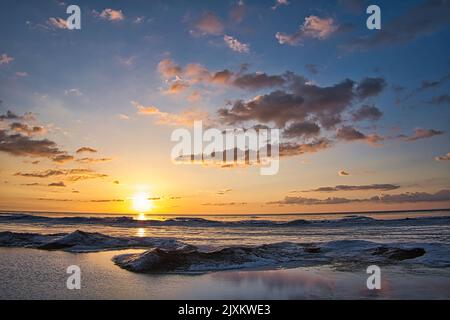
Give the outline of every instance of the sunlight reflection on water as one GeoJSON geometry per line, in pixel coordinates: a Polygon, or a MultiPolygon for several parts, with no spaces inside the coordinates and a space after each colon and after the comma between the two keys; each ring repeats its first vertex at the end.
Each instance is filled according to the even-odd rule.
{"type": "Polygon", "coordinates": [[[145,237],[146,235],[146,230],[143,228],[138,228],[136,234],[139,237],[145,237]]]}

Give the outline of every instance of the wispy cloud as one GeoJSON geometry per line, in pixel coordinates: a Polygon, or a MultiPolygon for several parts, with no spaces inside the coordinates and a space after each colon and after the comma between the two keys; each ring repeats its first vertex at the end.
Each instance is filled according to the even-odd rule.
{"type": "Polygon", "coordinates": [[[0,65],[8,64],[12,62],[13,60],[14,62],[14,58],[4,53],[0,55],[0,65]]]}
{"type": "Polygon", "coordinates": [[[62,182],[57,182],[48,184],[49,187],[66,187],[65,183],[61,181],[62,182]]]}
{"type": "Polygon", "coordinates": [[[104,178],[108,177],[108,175],[96,172],[90,169],[74,168],[76,169],[50,169],[42,171],[26,172],[18,172],[13,175],[17,176],[31,178],[41,178],[43,179],[53,177],[64,177],[64,180],[73,182],[78,181],[93,179],[104,178]]]}
{"type": "Polygon", "coordinates": [[[204,35],[219,35],[223,33],[224,27],[223,23],[221,21],[214,13],[208,12],[203,14],[201,18],[196,22],[195,26],[197,33],[197,34],[204,35]]]}
{"type": "Polygon", "coordinates": [[[110,21],[115,22],[121,21],[125,19],[125,17],[122,11],[123,10],[117,10],[109,8],[107,8],[102,11],[103,12],[98,13],[98,12],[94,10],[93,12],[94,16],[96,16],[102,19],[110,21]]]}
{"type": "Polygon", "coordinates": [[[70,88],[72,89],[65,90],[65,94],[67,95],[76,96],[81,96],[84,94],[77,88],[70,88]]]}
{"type": "Polygon", "coordinates": [[[67,22],[65,19],[57,17],[52,17],[47,20],[47,24],[52,27],[58,29],[68,29],[67,22]]]}
{"type": "Polygon", "coordinates": [[[276,9],[281,6],[286,6],[290,4],[288,0],[276,0],[274,5],[270,8],[273,10],[277,10],[276,9]]]}
{"type": "Polygon", "coordinates": [[[77,155],[78,154],[83,153],[97,153],[97,150],[93,148],[89,147],[82,147],[76,150],[77,155]]]}
{"type": "Polygon", "coordinates": [[[435,136],[444,134],[445,132],[440,130],[430,129],[416,128],[413,135],[409,136],[402,135],[398,136],[406,141],[411,142],[423,139],[430,138],[435,136]]]}
{"type": "Polygon", "coordinates": [[[103,163],[112,161],[112,158],[87,158],[88,157],[84,158],[78,159],[75,161],[81,163],[85,164],[88,164],[103,163]]]}
{"type": "Polygon", "coordinates": [[[379,120],[382,116],[383,114],[378,108],[374,106],[364,105],[354,112],[352,114],[352,120],[355,121],[361,121],[366,120],[375,121],[379,120]]]}
{"type": "Polygon", "coordinates": [[[344,126],[336,130],[336,137],[338,140],[345,141],[363,141],[371,145],[378,146],[380,142],[384,140],[384,138],[376,134],[373,134],[367,135],[350,126],[344,126]]]}
{"type": "Polygon", "coordinates": [[[249,44],[246,44],[241,42],[235,38],[232,37],[228,35],[224,35],[224,40],[227,45],[231,50],[241,53],[249,53],[250,49],[250,48],[249,44]]]}
{"type": "Polygon", "coordinates": [[[333,205],[351,203],[358,203],[362,202],[379,203],[387,204],[400,203],[434,202],[439,202],[450,201],[450,190],[441,190],[435,193],[417,192],[412,192],[390,195],[386,194],[369,198],[357,199],[359,198],[354,199],[339,197],[331,197],[323,199],[300,197],[287,196],[283,200],[266,203],[268,204],[289,205],[333,205]]]}
{"type": "Polygon", "coordinates": [[[448,153],[447,154],[443,156],[439,156],[435,158],[438,161],[449,161],[450,159],[450,152],[448,153]]]}
{"type": "Polygon", "coordinates": [[[280,44],[299,45],[303,43],[303,41],[309,38],[322,40],[326,39],[335,32],[338,28],[333,18],[321,18],[317,16],[312,15],[305,18],[304,23],[300,26],[299,31],[293,34],[288,34],[281,32],[277,32],[275,36],[280,44]]]}
{"type": "Polygon", "coordinates": [[[339,185],[332,187],[320,187],[315,189],[300,191],[301,192],[329,192],[350,191],[363,191],[370,190],[389,191],[394,190],[400,188],[400,186],[399,185],[389,184],[371,184],[369,185],[339,185]]]}
{"type": "Polygon", "coordinates": [[[137,108],[138,114],[142,115],[151,116],[155,117],[157,125],[158,124],[176,126],[188,126],[192,125],[194,121],[204,121],[209,122],[209,115],[207,112],[199,110],[189,110],[178,113],[179,114],[160,111],[157,107],[153,106],[145,106],[135,101],[130,102],[137,108]]]}
{"type": "Polygon", "coordinates": [[[248,204],[245,202],[220,202],[218,203],[203,203],[202,206],[236,206],[238,205],[243,206],[248,204]]]}

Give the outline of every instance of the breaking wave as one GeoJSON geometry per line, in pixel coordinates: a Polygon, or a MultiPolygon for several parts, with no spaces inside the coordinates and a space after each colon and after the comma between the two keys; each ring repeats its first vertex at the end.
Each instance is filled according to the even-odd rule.
{"type": "Polygon", "coordinates": [[[127,216],[117,217],[50,217],[27,214],[0,214],[0,223],[22,223],[31,224],[36,223],[58,225],[99,225],[129,228],[140,227],[176,226],[185,227],[269,227],[300,227],[304,226],[313,227],[338,227],[356,225],[370,225],[391,226],[402,225],[406,223],[410,225],[450,225],[450,216],[436,217],[426,217],[395,219],[384,220],[358,215],[347,216],[339,219],[330,220],[309,220],[299,219],[288,221],[258,220],[220,221],[201,218],[181,217],[171,218],[164,220],[137,220],[127,216]]]}
{"type": "Polygon", "coordinates": [[[113,259],[114,263],[127,270],[140,273],[158,273],[162,272],[185,273],[199,273],[223,270],[253,268],[284,268],[305,266],[332,265],[342,268],[364,268],[371,264],[383,265],[396,264],[403,262],[414,263],[435,267],[450,267],[449,246],[432,244],[380,244],[367,241],[345,240],[325,243],[309,244],[302,244],[286,242],[250,247],[242,246],[230,247],[204,252],[193,246],[187,245],[172,250],[156,248],[141,253],[117,255],[113,259]]]}
{"type": "Polygon", "coordinates": [[[0,232],[0,247],[22,247],[49,250],[61,250],[71,252],[89,252],[120,249],[135,248],[151,248],[155,247],[162,248],[176,248],[181,243],[174,239],[145,237],[114,237],[99,233],[82,232],[78,230],[71,233],[46,234],[28,233],[0,232]]]}

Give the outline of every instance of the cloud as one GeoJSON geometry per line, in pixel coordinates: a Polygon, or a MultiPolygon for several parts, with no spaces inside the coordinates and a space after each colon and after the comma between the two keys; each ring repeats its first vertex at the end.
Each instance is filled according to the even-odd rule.
{"type": "Polygon", "coordinates": [[[378,145],[383,139],[382,137],[376,134],[366,135],[352,127],[348,126],[344,126],[336,130],[336,137],[338,140],[347,141],[364,141],[369,144],[372,145],[378,145]]]}
{"type": "Polygon", "coordinates": [[[296,156],[301,155],[307,153],[313,153],[330,148],[333,144],[331,141],[325,138],[320,138],[308,143],[293,143],[291,142],[281,143],[279,147],[279,153],[280,157],[285,157],[296,156]]]}
{"type": "Polygon", "coordinates": [[[224,190],[220,190],[216,193],[219,195],[224,195],[231,192],[233,190],[231,189],[222,189],[224,190]]]}
{"type": "Polygon", "coordinates": [[[445,94],[433,98],[429,103],[435,105],[440,105],[445,104],[450,105],[450,95],[446,94],[445,94]]]}
{"type": "Polygon", "coordinates": [[[117,117],[121,120],[130,120],[130,117],[128,115],[122,114],[118,114],[117,117]]]}
{"type": "Polygon", "coordinates": [[[67,186],[63,183],[65,182],[55,182],[57,183],[52,183],[48,184],[48,186],[53,187],[65,187],[67,186]]]}
{"type": "Polygon", "coordinates": [[[94,15],[99,17],[102,19],[115,22],[124,20],[125,18],[122,12],[122,10],[115,10],[110,8],[106,8],[100,13],[94,11],[94,15]]]}
{"type": "Polygon", "coordinates": [[[232,7],[229,13],[229,16],[232,22],[236,24],[240,24],[244,19],[246,12],[246,7],[243,1],[244,0],[239,0],[237,4],[232,7]]]}
{"type": "Polygon", "coordinates": [[[433,202],[450,201],[450,190],[441,190],[433,194],[422,192],[405,193],[392,195],[383,195],[374,197],[370,199],[373,202],[394,203],[417,202],[433,202]]]}
{"type": "Polygon", "coordinates": [[[368,36],[360,37],[355,38],[347,44],[342,47],[349,51],[363,51],[377,47],[405,43],[416,40],[421,37],[429,35],[439,30],[449,24],[450,8],[450,2],[446,0],[428,0],[415,7],[402,16],[395,17],[388,23],[384,23],[382,29],[368,36]]]}
{"type": "Polygon", "coordinates": [[[256,90],[266,88],[275,87],[283,85],[286,81],[282,76],[276,75],[268,75],[265,73],[253,73],[251,74],[244,74],[236,77],[232,82],[233,85],[241,89],[256,90]]]}
{"type": "MultiPolygon", "coordinates": [[[[91,200],[86,200],[72,199],[68,199],[48,198],[38,198],[37,200],[41,201],[45,201],[64,202],[76,202],[95,203],[110,203],[121,202],[125,202],[125,200],[121,199],[103,199],[95,200],[97,199],[91,200]]],[[[73,192],[76,193],[78,192],[73,192]]]]}
{"type": "Polygon", "coordinates": [[[210,122],[208,113],[200,110],[189,110],[182,112],[178,114],[160,111],[157,107],[153,106],[145,106],[135,101],[130,102],[137,108],[138,114],[142,115],[151,116],[155,117],[157,124],[176,126],[187,126],[192,125],[194,121],[201,121],[210,122]]]}
{"type": "Polygon", "coordinates": [[[230,206],[243,205],[247,205],[247,203],[245,202],[228,202],[224,203],[203,203],[202,206],[230,206]]]}
{"type": "Polygon", "coordinates": [[[283,200],[266,203],[268,204],[291,205],[320,205],[341,204],[362,202],[379,203],[389,204],[396,203],[406,203],[429,202],[435,202],[450,201],[450,190],[441,190],[435,193],[417,192],[409,193],[411,192],[391,195],[386,195],[386,194],[363,199],[354,199],[335,197],[331,197],[324,199],[286,196],[283,200]]]}
{"type": "Polygon", "coordinates": [[[33,114],[29,112],[21,116],[19,116],[11,111],[9,110],[4,114],[0,115],[0,121],[18,120],[25,121],[34,121],[35,119],[34,114],[33,114]]]}
{"type": "Polygon", "coordinates": [[[44,157],[51,158],[67,153],[59,148],[56,143],[47,139],[38,140],[34,140],[28,136],[24,136],[20,134],[9,134],[4,130],[0,130],[0,151],[16,156],[44,157]]]}
{"type": "Polygon", "coordinates": [[[81,96],[83,95],[81,91],[80,90],[76,88],[71,88],[73,89],[65,90],[65,94],[68,95],[77,96],[81,96]]]}
{"type": "Polygon", "coordinates": [[[58,163],[64,163],[72,161],[74,158],[73,156],[66,154],[63,154],[56,156],[52,158],[52,161],[58,163]]]}
{"type": "Polygon", "coordinates": [[[355,121],[361,121],[366,120],[375,121],[379,120],[382,116],[383,114],[378,108],[374,106],[365,105],[360,108],[354,112],[352,114],[352,120],[355,121]]]}
{"type": "Polygon", "coordinates": [[[224,26],[223,25],[219,18],[214,14],[210,12],[206,12],[196,23],[195,26],[197,30],[198,31],[199,31],[201,35],[219,35],[223,33],[224,26]]]}
{"type": "Polygon", "coordinates": [[[404,140],[409,142],[416,141],[422,139],[430,138],[437,135],[441,135],[445,133],[446,132],[438,130],[432,129],[430,129],[416,128],[413,135],[409,136],[406,136],[402,135],[398,137],[405,139],[404,140]]]}
{"type": "Polygon", "coordinates": [[[228,47],[234,51],[236,52],[243,53],[249,53],[250,49],[250,48],[249,44],[242,43],[238,40],[228,35],[224,35],[224,40],[228,47]]]}
{"type": "Polygon", "coordinates": [[[54,162],[61,163],[73,160],[73,156],[70,155],[65,151],[59,148],[56,143],[48,139],[33,139],[33,136],[43,134],[48,131],[42,126],[30,126],[26,121],[35,121],[36,119],[32,113],[25,113],[21,117],[10,111],[3,115],[0,115],[0,121],[5,121],[9,122],[8,130],[4,129],[0,129],[0,150],[14,156],[40,157],[47,158],[54,162]]]}
{"type": "Polygon", "coordinates": [[[304,40],[309,38],[322,40],[326,39],[338,29],[337,25],[335,23],[333,18],[321,18],[317,16],[312,15],[305,18],[304,23],[300,27],[299,31],[295,33],[290,35],[282,32],[277,32],[275,36],[280,44],[297,45],[302,44],[304,40]]]}
{"type": "Polygon", "coordinates": [[[54,28],[59,29],[68,29],[67,22],[65,19],[57,17],[52,17],[47,20],[47,24],[54,28]]]}
{"type": "Polygon", "coordinates": [[[357,86],[356,91],[357,96],[361,99],[363,99],[380,94],[387,85],[385,79],[381,78],[366,78],[359,82],[357,86]]]}
{"type": "Polygon", "coordinates": [[[225,70],[220,71],[216,72],[211,76],[210,81],[211,83],[216,84],[224,85],[229,84],[230,80],[233,76],[233,73],[230,71],[225,69],[225,70]]]}
{"type": "Polygon", "coordinates": [[[8,110],[5,114],[0,115],[0,120],[15,120],[20,118],[19,116],[12,112],[8,110]]]}
{"type": "Polygon", "coordinates": [[[93,148],[89,147],[83,147],[79,148],[76,152],[77,154],[84,153],[97,153],[97,150],[93,148]]]}
{"type": "Polygon", "coordinates": [[[320,131],[320,127],[315,123],[306,121],[304,122],[297,122],[293,123],[284,130],[283,135],[288,138],[311,137],[319,135],[320,131]]]}
{"type": "Polygon", "coordinates": [[[339,185],[332,187],[320,187],[315,189],[302,191],[303,192],[328,192],[351,191],[361,191],[370,190],[389,191],[394,190],[400,188],[400,186],[399,185],[387,184],[373,184],[369,185],[360,185],[356,186],[352,185],[339,185]]]}
{"type": "Polygon", "coordinates": [[[13,175],[18,176],[27,177],[40,178],[47,178],[52,176],[56,176],[65,174],[66,171],[60,170],[55,170],[52,169],[48,170],[39,172],[27,173],[18,172],[13,175]]]}
{"type": "Polygon", "coordinates": [[[137,17],[133,20],[134,25],[135,24],[140,24],[144,22],[145,22],[146,18],[145,16],[139,16],[137,17]]]}
{"type": "Polygon", "coordinates": [[[87,164],[101,163],[113,161],[112,160],[111,158],[83,158],[75,160],[80,163],[87,164]]]}
{"type": "Polygon", "coordinates": [[[182,68],[173,61],[172,59],[167,58],[160,61],[157,68],[160,74],[166,79],[168,79],[181,76],[182,74],[182,68]]]}
{"type": "MultiPolygon", "coordinates": [[[[292,156],[325,149],[332,146],[334,142],[327,138],[318,137],[323,130],[331,130],[343,122],[348,111],[356,100],[360,101],[380,94],[387,85],[383,78],[365,78],[358,82],[346,79],[333,85],[322,87],[301,76],[289,71],[279,75],[271,75],[261,72],[249,73],[246,65],[242,66],[238,72],[227,70],[212,72],[200,64],[192,63],[183,67],[170,59],[164,59],[158,65],[158,71],[168,83],[180,81],[191,86],[202,84],[228,86],[250,91],[274,88],[275,91],[259,95],[247,100],[227,101],[227,105],[217,110],[217,119],[212,119],[214,124],[221,125],[235,125],[243,123],[266,125],[273,125],[284,130],[285,137],[292,139],[302,139],[302,141],[289,141],[281,145],[281,151],[283,156],[292,156]]],[[[137,108],[139,114],[154,116],[159,123],[182,125],[186,124],[186,117],[179,114],[164,112],[154,106],[143,106],[136,102],[132,102],[137,108]]],[[[375,134],[366,135],[354,129],[350,133],[348,129],[341,129],[339,136],[342,140],[351,141],[362,140],[376,146],[384,138],[375,134]]],[[[365,105],[352,113],[353,118],[361,120],[366,119],[373,120],[381,118],[381,111],[373,106],[365,105]]],[[[193,118],[189,115],[187,124],[191,123],[193,118]]],[[[201,115],[196,115],[196,119],[202,119],[201,115]]],[[[206,113],[205,118],[210,119],[206,113]]]]}
{"type": "Polygon", "coordinates": [[[30,75],[26,72],[22,72],[24,71],[21,72],[19,71],[14,74],[18,77],[27,77],[30,75]]]}
{"type": "Polygon", "coordinates": [[[185,91],[185,90],[189,88],[189,84],[185,82],[178,80],[176,81],[175,81],[170,85],[169,89],[165,91],[165,93],[170,94],[178,94],[185,91]]]}
{"type": "Polygon", "coordinates": [[[339,176],[348,176],[351,174],[349,173],[348,172],[344,170],[340,170],[338,173],[339,176]]]}
{"type": "Polygon", "coordinates": [[[105,174],[98,173],[89,169],[82,169],[76,168],[78,169],[69,169],[59,170],[51,169],[43,171],[27,172],[18,172],[13,175],[30,178],[40,178],[59,177],[59,176],[63,177],[68,181],[78,181],[109,177],[105,174]]]}
{"type": "Polygon", "coordinates": [[[422,81],[421,85],[416,89],[416,92],[419,92],[424,91],[430,89],[434,89],[439,87],[446,82],[450,80],[450,74],[446,74],[437,80],[431,80],[433,81],[426,80],[422,81]]]}
{"type": "Polygon", "coordinates": [[[271,7],[272,10],[276,10],[278,7],[282,6],[286,6],[290,4],[288,0],[276,0],[274,6],[271,7]]]}
{"type": "MultiPolygon", "coordinates": [[[[403,100],[406,100],[418,94],[431,89],[436,89],[443,85],[445,83],[449,81],[450,81],[450,73],[448,73],[436,80],[423,80],[419,86],[411,91],[410,93],[403,98],[403,100]]],[[[444,95],[435,98],[430,102],[428,103],[435,104],[446,103],[448,99],[447,100],[446,95],[444,95]]],[[[401,98],[397,98],[398,102],[400,102],[401,98]]],[[[404,87],[399,87],[403,90],[404,90],[404,87]]]]}
{"type": "Polygon", "coordinates": [[[280,128],[284,127],[288,121],[304,121],[310,118],[316,119],[319,124],[325,128],[329,128],[341,122],[341,115],[350,104],[354,96],[353,90],[354,82],[348,79],[335,85],[327,87],[320,87],[316,85],[307,83],[307,81],[301,77],[289,73],[288,77],[292,83],[291,88],[293,92],[288,92],[284,90],[278,90],[264,95],[260,95],[248,101],[238,100],[233,102],[230,108],[222,108],[218,110],[219,116],[221,121],[227,124],[234,124],[251,120],[263,123],[273,122],[280,128]]]}
{"type": "Polygon", "coordinates": [[[30,137],[36,135],[44,134],[46,133],[46,129],[44,127],[40,126],[29,126],[28,124],[24,123],[16,122],[14,122],[10,124],[10,130],[15,132],[24,134],[30,137]]]}
{"type": "Polygon", "coordinates": [[[21,184],[21,186],[33,187],[34,186],[44,186],[43,184],[37,183],[24,183],[26,184],[21,184]]]}
{"type": "Polygon", "coordinates": [[[449,161],[450,159],[450,152],[448,153],[447,154],[443,156],[439,156],[434,159],[437,161],[449,161]]]}
{"type": "Polygon", "coordinates": [[[172,59],[166,58],[159,62],[157,69],[161,76],[169,85],[178,84],[182,84],[184,90],[189,86],[192,86],[198,84],[210,85],[233,86],[245,90],[256,90],[265,88],[281,86],[286,83],[285,75],[269,75],[263,72],[249,73],[244,73],[242,67],[239,72],[233,72],[227,69],[214,72],[209,70],[200,64],[196,63],[191,63],[183,67],[174,62],[172,59]]]}
{"type": "Polygon", "coordinates": [[[14,58],[10,56],[6,55],[8,54],[3,54],[1,55],[0,56],[0,65],[8,64],[12,62],[13,60],[14,62],[14,58]]]}

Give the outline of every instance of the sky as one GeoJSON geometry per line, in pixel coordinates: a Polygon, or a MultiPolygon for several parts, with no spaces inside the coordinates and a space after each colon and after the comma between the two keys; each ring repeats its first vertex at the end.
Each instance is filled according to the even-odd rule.
{"type": "Polygon", "coordinates": [[[145,200],[150,213],[196,214],[332,212],[450,208],[450,41],[450,0],[371,1],[381,8],[381,30],[369,30],[366,25],[368,1],[360,0],[312,1],[303,0],[143,1],[21,1],[3,0],[0,8],[0,210],[120,213],[140,211],[138,201],[145,200]],[[206,126],[222,129],[265,127],[279,129],[281,133],[279,173],[269,176],[261,175],[259,166],[224,166],[207,163],[173,163],[171,133],[178,128],[192,129],[193,121],[202,121],[206,126]],[[81,8],[81,30],[68,30],[66,9],[72,3],[81,8]]]}

